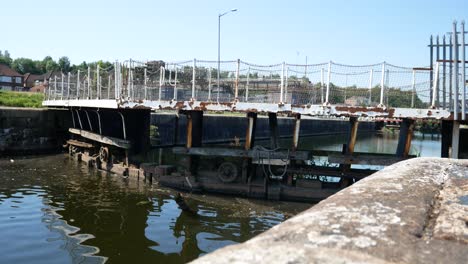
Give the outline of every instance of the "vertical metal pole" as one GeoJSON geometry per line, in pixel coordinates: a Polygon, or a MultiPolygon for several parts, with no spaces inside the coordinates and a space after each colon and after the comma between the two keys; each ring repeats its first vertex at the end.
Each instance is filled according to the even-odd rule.
{"type": "Polygon", "coordinates": [[[453,81],[452,83],[453,75],[453,42],[452,37],[449,37],[449,82],[448,80],[449,86],[449,110],[453,110],[453,102],[452,98],[453,94],[453,81]]]}
{"type": "Polygon", "coordinates": [[[321,68],[321,102],[323,105],[324,101],[324,70],[325,69],[321,68]]]}
{"type": "Polygon", "coordinates": [[[80,70],[78,70],[77,73],[77,99],[79,99],[80,93],[81,84],[80,81],[80,70]]]}
{"type": "Polygon", "coordinates": [[[218,17],[218,59],[217,64],[218,62],[217,77],[217,102],[219,102],[219,98],[220,82],[220,24],[221,14],[219,14],[218,17]]]}
{"type": "Polygon", "coordinates": [[[331,63],[333,62],[329,61],[328,67],[327,78],[327,87],[326,92],[325,103],[328,104],[329,102],[330,85],[331,77],[331,63]]]}
{"type": "Polygon", "coordinates": [[[117,99],[118,99],[118,62],[116,61],[114,65],[115,65],[114,68],[114,98],[117,99]]]}
{"type": "Polygon", "coordinates": [[[134,99],[134,84],[133,75],[134,63],[131,59],[130,62],[129,73],[128,71],[130,82],[129,81],[130,90],[130,99],[134,99]]]}
{"type": "Polygon", "coordinates": [[[90,91],[90,79],[91,81],[90,77],[91,71],[90,67],[88,67],[87,83],[87,99],[90,99],[91,96],[90,91]]]}
{"type": "Polygon", "coordinates": [[[98,63],[97,65],[97,71],[96,75],[97,74],[96,78],[97,84],[97,95],[96,93],[97,99],[99,99],[101,98],[101,91],[100,74],[100,67],[98,63]]]}
{"type": "Polygon", "coordinates": [[[193,62],[192,80],[192,96],[191,100],[195,100],[195,95],[196,79],[196,59],[194,59],[193,62]]]}
{"type": "Polygon", "coordinates": [[[287,100],[288,90],[288,85],[289,71],[289,67],[286,67],[285,81],[285,85],[283,86],[285,86],[284,101],[286,104],[287,100]]]}
{"type": "Polygon", "coordinates": [[[453,79],[455,92],[454,99],[454,120],[458,120],[458,115],[459,105],[458,100],[459,102],[459,92],[458,67],[458,58],[459,60],[458,53],[458,45],[457,28],[457,24],[456,20],[453,24],[453,35],[452,33],[453,39],[454,59],[454,66],[453,79]]]}
{"type": "Polygon", "coordinates": [[[165,74],[165,70],[164,66],[160,66],[160,76],[159,85],[158,98],[159,102],[161,99],[162,91],[163,79],[164,79],[163,75],[165,74]]]}
{"type": "Polygon", "coordinates": [[[67,81],[67,99],[70,99],[70,84],[71,74],[72,73],[68,72],[67,81]]]}
{"type": "Polygon", "coordinates": [[[462,96],[462,120],[466,120],[466,69],[465,65],[466,61],[465,48],[465,21],[461,21],[461,32],[460,30],[461,37],[461,60],[462,66],[461,66],[462,96]]]}
{"type": "Polygon", "coordinates": [[[56,100],[57,88],[57,77],[55,74],[54,79],[54,100],[56,100]]]}
{"type": "Polygon", "coordinates": [[[430,50],[430,74],[429,78],[430,84],[429,82],[430,90],[429,88],[430,92],[429,98],[432,103],[432,99],[433,93],[432,95],[433,89],[432,90],[433,80],[433,45],[433,37],[431,34],[430,38],[430,42],[429,46],[430,50]]]}
{"type": "Polygon", "coordinates": [[[436,62],[436,64],[435,68],[433,82],[434,80],[433,87],[433,91],[434,97],[433,95],[432,100],[431,107],[434,108],[436,107],[437,100],[436,102],[436,95],[435,97],[437,90],[438,92],[438,88],[439,70],[439,62],[436,62]]]}
{"type": "Polygon", "coordinates": [[[107,99],[110,99],[110,95],[111,79],[111,75],[108,73],[109,74],[108,77],[107,93],[107,99]]]}
{"type": "MultiPolygon", "coordinates": [[[[436,40],[436,61],[439,61],[440,59],[440,46],[439,35],[437,35],[436,40]]],[[[435,93],[436,100],[435,101],[435,105],[433,106],[439,107],[440,105],[440,98],[439,87],[438,85],[436,90],[435,88],[433,91],[433,93],[435,93]]],[[[437,79],[439,76],[439,72],[437,72],[437,79]]],[[[439,84],[439,82],[436,83],[439,84]]]]}
{"type": "Polygon", "coordinates": [[[246,87],[245,98],[245,102],[249,101],[248,100],[249,85],[250,75],[250,65],[248,68],[247,74],[246,87]]]}
{"type": "Polygon", "coordinates": [[[412,72],[412,91],[411,104],[411,108],[414,108],[414,103],[416,91],[415,88],[415,78],[416,72],[414,69],[412,72]]]}
{"type": "Polygon", "coordinates": [[[144,72],[144,100],[147,100],[147,69],[145,65],[144,72]]]}
{"type": "Polygon", "coordinates": [[[208,101],[211,101],[211,87],[212,89],[211,80],[212,68],[210,67],[209,66],[208,73],[208,101]]]}
{"type": "Polygon", "coordinates": [[[369,83],[369,105],[373,104],[372,103],[372,92],[373,76],[373,69],[370,70],[369,83]]]}
{"type": "Polygon", "coordinates": [[[385,65],[386,63],[385,60],[382,64],[381,82],[380,101],[380,106],[383,106],[384,95],[384,91],[385,87],[384,89],[385,73],[385,65]]]}
{"type": "Polygon", "coordinates": [[[443,50],[442,48],[443,53],[442,57],[443,61],[442,67],[443,65],[442,76],[442,101],[443,109],[445,109],[447,108],[446,87],[446,37],[447,36],[443,35],[443,42],[442,40],[443,46],[443,50]]]}
{"type": "Polygon", "coordinates": [[[49,78],[47,84],[48,84],[47,87],[47,95],[46,93],[47,97],[47,101],[51,100],[50,99],[51,89],[51,78],[49,78]]]}
{"type": "Polygon", "coordinates": [[[453,121],[452,136],[452,143],[451,158],[456,159],[458,159],[459,153],[460,134],[460,122],[458,121],[453,121]]]}
{"type": "Polygon", "coordinates": [[[235,87],[235,96],[234,94],[235,101],[238,101],[238,89],[239,83],[240,67],[240,59],[238,59],[237,62],[236,74],[235,87]]]}
{"type": "Polygon", "coordinates": [[[131,95],[131,73],[130,75],[131,69],[131,60],[130,58],[127,70],[127,99],[130,99],[131,95]]]}
{"type": "Polygon", "coordinates": [[[177,82],[178,70],[176,66],[174,64],[175,72],[175,77],[174,92],[174,100],[177,100],[177,82]]]}
{"type": "Polygon", "coordinates": [[[61,94],[60,99],[63,100],[64,85],[64,75],[62,72],[61,77],[61,94]]]}
{"type": "Polygon", "coordinates": [[[284,93],[284,74],[285,62],[282,63],[281,72],[281,76],[280,93],[280,98],[279,102],[282,103],[283,103],[284,93]]]}

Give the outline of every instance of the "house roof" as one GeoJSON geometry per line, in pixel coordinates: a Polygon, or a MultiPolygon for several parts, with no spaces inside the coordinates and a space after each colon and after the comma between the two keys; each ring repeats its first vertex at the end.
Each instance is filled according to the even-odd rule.
{"type": "Polygon", "coordinates": [[[22,77],[24,76],[20,74],[6,65],[2,64],[0,64],[0,75],[5,76],[18,77],[22,77]]]}
{"type": "Polygon", "coordinates": [[[44,79],[48,79],[48,78],[50,74],[51,73],[47,73],[39,75],[27,73],[24,76],[25,83],[26,82],[31,82],[40,81],[44,81],[44,79]]]}

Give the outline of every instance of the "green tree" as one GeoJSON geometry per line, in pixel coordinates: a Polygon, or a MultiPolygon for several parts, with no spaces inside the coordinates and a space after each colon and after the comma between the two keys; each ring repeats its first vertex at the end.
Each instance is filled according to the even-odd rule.
{"type": "Polygon", "coordinates": [[[17,58],[12,62],[12,66],[11,67],[16,71],[22,74],[28,73],[35,74],[39,74],[41,73],[39,69],[38,70],[34,61],[28,58],[17,58]]]}
{"type": "Polygon", "coordinates": [[[61,71],[65,73],[70,71],[71,69],[71,64],[69,58],[65,56],[61,57],[60,57],[58,61],[58,65],[61,71]]]}
{"type": "Polygon", "coordinates": [[[6,49],[3,55],[1,51],[0,52],[0,64],[4,64],[10,67],[11,67],[12,61],[12,60],[8,51],[6,49]]]}

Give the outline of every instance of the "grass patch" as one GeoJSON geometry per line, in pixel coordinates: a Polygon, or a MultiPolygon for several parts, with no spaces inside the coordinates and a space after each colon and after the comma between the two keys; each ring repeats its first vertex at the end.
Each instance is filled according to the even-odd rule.
{"type": "Polygon", "coordinates": [[[0,106],[21,107],[29,107],[38,108],[42,107],[42,102],[45,96],[41,93],[19,92],[4,91],[0,91],[0,106]]]}

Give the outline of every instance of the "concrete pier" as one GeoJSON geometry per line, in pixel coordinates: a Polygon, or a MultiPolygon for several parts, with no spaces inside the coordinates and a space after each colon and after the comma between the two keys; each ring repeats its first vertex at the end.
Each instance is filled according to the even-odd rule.
{"type": "Polygon", "coordinates": [[[468,257],[468,161],[437,158],[416,158],[394,164],[362,180],[330,197],[302,213],[244,243],[223,248],[198,259],[192,263],[467,263],[468,257]]]}

